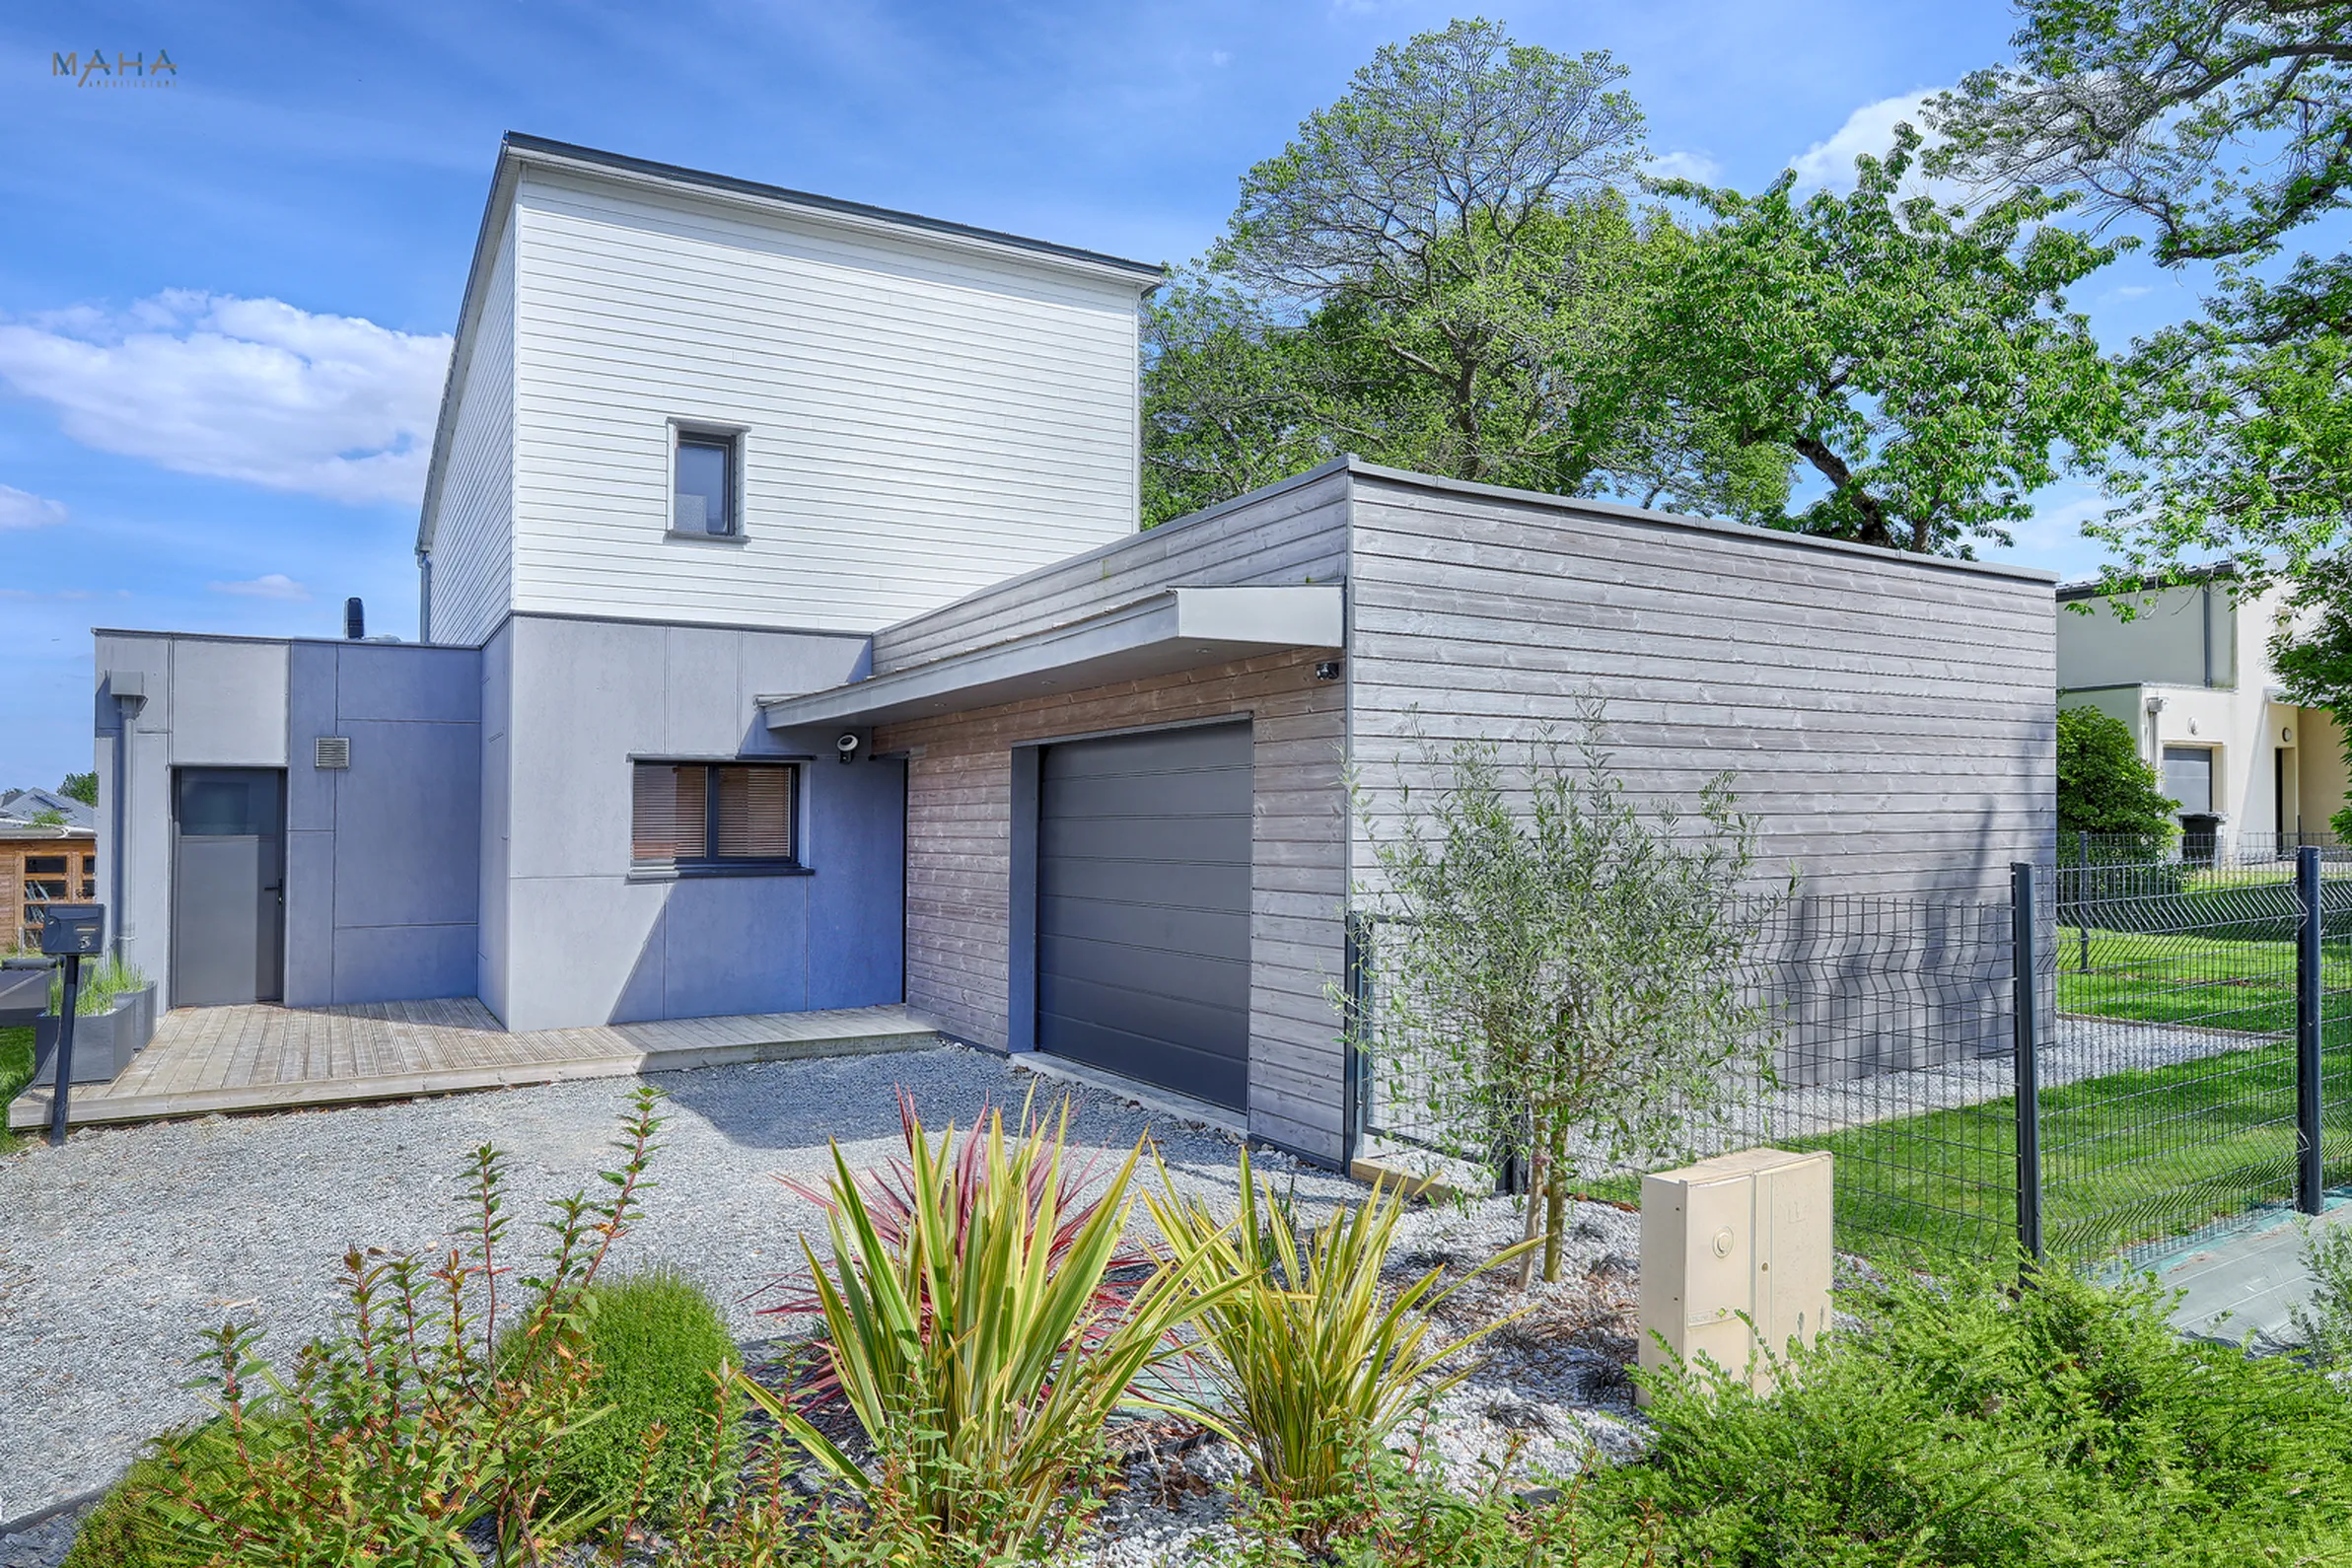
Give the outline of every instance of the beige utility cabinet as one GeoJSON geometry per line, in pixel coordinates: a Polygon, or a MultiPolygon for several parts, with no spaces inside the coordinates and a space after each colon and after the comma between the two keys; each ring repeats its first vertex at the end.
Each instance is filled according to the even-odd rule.
{"type": "Polygon", "coordinates": [[[1644,1176],[1640,1248],[1641,1367],[1652,1370],[1668,1361],[1665,1345],[1688,1361],[1703,1354],[1735,1374],[1745,1370],[1759,1392],[1770,1390],[1773,1375],[1762,1357],[1750,1355],[1758,1339],[1779,1354],[1793,1341],[1810,1343],[1827,1319],[1831,1278],[1831,1156],[1758,1148],[1709,1159],[1685,1168],[1644,1176]]]}

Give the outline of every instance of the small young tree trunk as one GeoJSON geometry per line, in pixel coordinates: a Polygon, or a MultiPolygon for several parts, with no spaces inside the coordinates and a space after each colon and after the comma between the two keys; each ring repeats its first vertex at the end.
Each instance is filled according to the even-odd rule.
{"type": "Polygon", "coordinates": [[[1546,1240],[1544,1249],[1544,1278],[1547,1283],[1557,1283],[1561,1277],[1566,1206],[1566,1136],[1564,1128],[1552,1134],[1553,1146],[1545,1163],[1547,1178],[1543,1188],[1545,1207],[1546,1240]]]}
{"type": "MultiPolygon", "coordinates": [[[[1540,1224],[1537,1197],[1546,1188],[1549,1164],[1548,1149],[1536,1149],[1531,1156],[1531,1176],[1527,1194],[1523,1244],[1531,1244],[1538,1237],[1540,1224]]],[[[1532,1285],[1535,1263],[1535,1251],[1531,1245],[1519,1259],[1517,1288],[1523,1292],[1532,1285]]]]}

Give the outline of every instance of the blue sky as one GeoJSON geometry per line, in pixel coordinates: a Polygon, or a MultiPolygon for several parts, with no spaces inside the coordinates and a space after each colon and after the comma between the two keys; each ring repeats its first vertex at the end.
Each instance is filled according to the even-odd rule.
{"type": "MultiPolygon", "coordinates": [[[[90,627],[101,625],[333,636],[345,594],[368,600],[372,629],[413,635],[415,507],[447,345],[499,134],[512,128],[1157,261],[1199,253],[1228,216],[1241,171],[1270,153],[1381,44],[1446,23],[1454,7],[1323,0],[1175,4],[547,3],[541,0],[402,0],[394,4],[19,4],[0,12],[0,784],[45,784],[90,763],[90,627]],[[148,71],[57,77],[53,56],[99,52],[144,58],[148,71]]],[[[1526,4],[1489,9],[1524,39],[1567,51],[1605,47],[1629,66],[1658,153],[1683,172],[1752,189],[1794,163],[1811,179],[1837,179],[1920,94],[2002,57],[2014,21],[2003,5],[1661,0],[1654,5],[1526,4]]],[[[2075,300],[2114,343],[2194,309],[2194,284],[2127,257],[2075,300]]],[[[2061,489],[2008,556],[2076,576],[2099,564],[2077,530],[2097,498],[2061,489]]]]}

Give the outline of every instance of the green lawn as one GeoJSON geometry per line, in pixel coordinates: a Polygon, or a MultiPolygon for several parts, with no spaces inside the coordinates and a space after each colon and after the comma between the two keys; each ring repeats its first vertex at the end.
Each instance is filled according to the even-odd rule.
{"type": "MultiPolygon", "coordinates": [[[[2296,956],[2294,943],[2093,931],[2061,926],[2056,944],[2057,1005],[2062,1012],[2245,1032],[2285,1034],[2293,1029],[2296,956]]],[[[2352,943],[2333,939],[2323,946],[2322,985],[2330,993],[2352,992],[2352,943]]],[[[2345,997],[2346,1010],[2352,1013],[2352,997],[2345,997]]]]}
{"type": "MultiPolygon", "coordinates": [[[[0,1028],[0,1108],[12,1101],[31,1076],[35,1032],[30,1028],[0,1028]]],[[[0,1156],[13,1152],[19,1140],[6,1129],[4,1116],[0,1116],[0,1156]]]]}
{"type": "MultiPolygon", "coordinates": [[[[2060,1255],[2095,1256],[2119,1247],[2174,1236],[2291,1193],[2295,1165],[2293,1048],[2295,950],[2292,943],[2091,931],[2085,971],[2082,933],[2069,926],[2057,943],[2057,1002],[2061,1012],[2244,1033],[2246,1048],[2042,1090],[2044,1245],[2060,1255]]],[[[1838,1245],[1863,1253],[1954,1252],[1997,1256],[2015,1238],[2015,1103],[2006,1097],[1977,1105],[1920,1114],[1787,1144],[1835,1154],[1838,1245]]],[[[2329,1184],[2352,1180],[2352,944],[2331,940],[2323,955],[2323,983],[2328,991],[2321,1065],[2329,1104],[2323,1150],[2329,1184]]],[[[1597,1187],[1601,1195],[1637,1198],[1638,1180],[1597,1187]]]]}

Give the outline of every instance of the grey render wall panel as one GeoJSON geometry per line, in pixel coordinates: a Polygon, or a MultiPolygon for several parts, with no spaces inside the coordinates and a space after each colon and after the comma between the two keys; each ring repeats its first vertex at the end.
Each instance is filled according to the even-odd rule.
{"type": "Polygon", "coordinates": [[[337,934],[334,924],[335,836],[331,829],[290,829],[286,836],[285,1003],[291,1007],[330,1006],[336,999],[335,980],[337,934]]]}
{"type": "Polygon", "coordinates": [[[481,719],[481,676],[479,652],[468,649],[422,649],[407,644],[344,643],[333,645],[338,678],[337,713],[345,721],[405,721],[475,724],[481,719]]]}
{"type": "Polygon", "coordinates": [[[290,1005],[355,1004],[474,994],[476,981],[480,794],[480,654],[471,649],[345,642],[297,642],[290,649],[288,938],[287,990],[290,1005]],[[317,768],[314,742],[323,735],[351,740],[349,768],[317,768]]]}
{"type": "Polygon", "coordinates": [[[403,925],[377,927],[341,926],[336,933],[333,982],[336,1001],[341,1004],[471,996],[475,994],[475,926],[468,924],[403,925]]]}
{"type": "Polygon", "coordinates": [[[772,879],[745,877],[681,882],[672,887],[663,912],[663,1017],[801,1011],[810,1006],[808,945],[813,877],[772,879]]]}
{"type": "Polygon", "coordinates": [[[631,624],[533,617],[512,622],[513,672],[510,746],[517,792],[510,828],[510,874],[516,881],[625,874],[631,819],[629,755],[658,755],[672,748],[665,651],[668,629],[657,623],[631,624]]]}
{"type": "MultiPolygon", "coordinates": [[[[1775,878],[1792,862],[1821,891],[1996,891],[2010,861],[2046,848],[2053,825],[2054,600],[2046,581],[1817,546],[1785,536],[1669,523],[1362,474],[1357,491],[1349,669],[1355,756],[1376,791],[1424,776],[1420,742],[1527,739],[1540,726],[1572,724],[1583,693],[1604,699],[1616,763],[1637,792],[1689,800],[1714,771],[1731,769],[1744,807],[1761,817],[1760,874],[1775,878]]],[[[1360,876],[1371,864],[1360,831],[1353,857],[1360,876]]]]}
{"type": "Polygon", "coordinates": [[[478,906],[477,862],[480,747],[476,724],[345,720],[337,728],[351,740],[353,763],[336,782],[338,888],[335,911],[337,928],[432,925],[466,926],[469,944],[478,906]]]}
{"type": "Polygon", "coordinates": [[[663,627],[660,654],[667,702],[661,749],[680,754],[732,754],[742,748],[739,649],[743,634],[731,629],[683,626],[663,627]]]}
{"type": "Polygon", "coordinates": [[[95,669],[102,682],[110,672],[126,672],[141,677],[147,694],[131,721],[125,747],[129,779],[127,793],[116,773],[115,732],[120,726],[119,709],[102,686],[98,698],[94,764],[99,774],[98,848],[101,898],[109,905],[108,918],[122,938],[124,957],[158,984],[158,1007],[169,1007],[170,837],[171,645],[168,639],[153,635],[108,633],[95,638],[95,669]],[[123,860],[124,906],[116,906],[116,859],[123,860]],[[125,843],[116,843],[116,799],[123,792],[122,816],[125,843]]]}
{"type": "Polygon", "coordinates": [[[477,891],[476,994],[494,1016],[506,1017],[509,964],[509,857],[511,821],[510,751],[512,682],[512,622],[503,624],[481,649],[478,681],[481,747],[477,891]]]}
{"type": "Polygon", "coordinates": [[[486,769],[508,773],[512,786],[485,778],[488,818],[506,824],[504,852],[483,846],[485,884],[497,859],[503,929],[483,944],[482,999],[512,1028],[522,1030],[817,1006],[862,1006],[900,999],[896,937],[902,882],[903,770],[891,766],[831,762],[831,737],[770,736],[752,699],[762,693],[838,683],[867,659],[864,637],[744,631],[528,615],[511,620],[493,668],[512,662],[508,687],[485,697],[486,769]],[[667,878],[631,871],[631,757],[794,754],[820,747],[824,755],[802,770],[810,875],[667,878]]]}
{"type": "Polygon", "coordinates": [[[173,639],[173,764],[279,768],[286,765],[289,646],[286,642],[231,641],[182,637],[173,639]]]}
{"type": "Polygon", "coordinates": [[[289,648],[287,724],[294,765],[287,769],[285,1000],[290,1007],[321,1006],[334,1002],[335,890],[334,772],[313,768],[304,752],[310,736],[334,730],[337,648],[332,643],[301,642],[289,648]]]}

